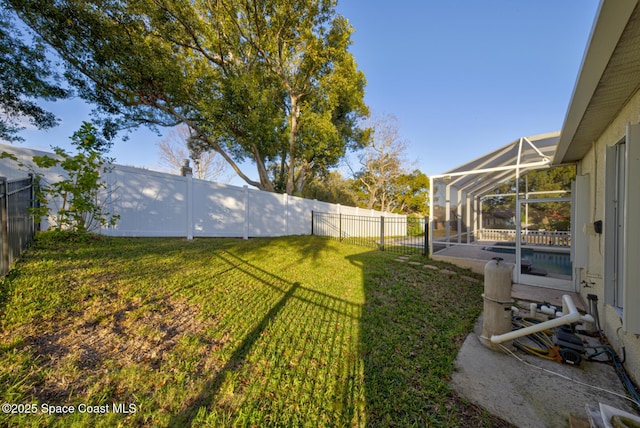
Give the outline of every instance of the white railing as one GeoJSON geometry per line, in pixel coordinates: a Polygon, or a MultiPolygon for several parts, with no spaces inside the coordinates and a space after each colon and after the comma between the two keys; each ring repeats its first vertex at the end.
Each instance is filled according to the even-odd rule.
{"type": "MultiPolygon", "coordinates": [[[[523,230],[521,232],[521,244],[567,248],[571,248],[571,231],[523,230]]],[[[478,239],[486,241],[509,242],[515,242],[516,238],[516,231],[504,229],[481,229],[478,234],[478,239]]]]}

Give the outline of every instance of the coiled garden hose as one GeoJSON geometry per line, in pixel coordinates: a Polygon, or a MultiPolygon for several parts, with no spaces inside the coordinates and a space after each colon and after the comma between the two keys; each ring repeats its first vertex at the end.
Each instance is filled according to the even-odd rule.
{"type": "MultiPolygon", "coordinates": [[[[620,360],[612,346],[607,342],[600,329],[598,316],[597,305],[594,309],[597,329],[597,334],[600,338],[602,345],[592,346],[585,346],[586,354],[586,360],[588,361],[612,365],[625,388],[629,396],[640,410],[640,394],[636,386],[627,373],[623,365],[624,359],[624,347],[622,347],[623,356],[623,360],[620,360]]],[[[524,352],[547,360],[561,362],[565,361],[571,363],[572,358],[579,362],[581,356],[576,352],[569,349],[562,349],[554,343],[553,338],[554,332],[550,330],[544,330],[513,340],[513,345],[524,352]],[[566,354],[567,351],[572,351],[571,355],[566,354]],[[526,338],[529,343],[522,342],[526,338]]],[[[513,316],[512,321],[513,331],[541,323],[541,321],[531,318],[523,318],[513,316]]]]}
{"type": "MultiPolygon", "coordinates": [[[[523,338],[514,339],[513,343],[514,347],[521,350],[526,353],[548,360],[562,362],[562,357],[559,352],[559,347],[555,345],[552,338],[553,334],[552,330],[544,330],[523,337],[523,338]],[[532,346],[520,340],[525,338],[532,342],[538,346],[532,346]]],[[[516,331],[517,330],[541,323],[539,321],[532,318],[520,318],[514,317],[512,320],[512,325],[516,331]]]]}

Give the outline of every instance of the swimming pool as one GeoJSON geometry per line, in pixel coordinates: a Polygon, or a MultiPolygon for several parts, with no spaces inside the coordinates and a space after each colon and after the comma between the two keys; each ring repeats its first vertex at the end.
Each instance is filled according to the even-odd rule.
{"type": "MultiPolygon", "coordinates": [[[[571,253],[548,251],[536,249],[524,248],[521,251],[521,259],[530,261],[533,268],[546,270],[548,273],[571,276],[572,274],[572,266],[570,254],[571,253]]],[[[496,253],[515,254],[515,248],[493,247],[486,247],[485,250],[491,251],[496,253]]]]}

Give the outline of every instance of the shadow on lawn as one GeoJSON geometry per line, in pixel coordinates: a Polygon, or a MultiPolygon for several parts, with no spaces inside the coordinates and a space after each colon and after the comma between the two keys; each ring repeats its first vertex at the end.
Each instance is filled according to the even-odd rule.
{"type": "Polygon", "coordinates": [[[170,426],[210,423],[237,426],[460,426],[484,425],[482,413],[471,413],[455,396],[448,385],[455,355],[478,315],[481,302],[479,284],[463,280],[455,280],[420,266],[401,263],[376,251],[361,253],[348,257],[348,261],[362,272],[361,283],[351,287],[364,292],[364,299],[333,295],[314,288],[314,284],[292,282],[256,266],[229,252],[221,251],[215,255],[231,268],[224,275],[230,276],[235,288],[231,291],[230,310],[221,318],[219,329],[236,334],[228,357],[214,375],[170,422],[170,426]],[[243,284],[258,284],[252,289],[243,290],[243,284]],[[247,320],[241,327],[237,325],[238,320],[247,320]]]}
{"type": "Polygon", "coordinates": [[[224,364],[193,399],[183,405],[183,411],[172,416],[168,426],[189,426],[197,420],[200,424],[213,416],[217,423],[259,426],[266,425],[287,426],[308,424],[311,419],[323,425],[342,426],[362,421],[363,396],[358,379],[361,370],[357,353],[358,327],[361,305],[283,278],[254,265],[227,251],[221,251],[215,255],[230,267],[224,275],[232,277],[234,302],[228,302],[232,306],[220,321],[219,331],[235,334],[233,351],[224,364]],[[243,292],[242,287],[246,284],[258,284],[256,288],[243,292]],[[238,320],[243,320],[244,325],[238,327],[238,320]]]}
{"type": "Polygon", "coordinates": [[[314,288],[315,283],[305,284],[289,281],[252,264],[229,252],[223,251],[215,255],[233,269],[226,273],[237,287],[231,294],[235,300],[226,315],[221,319],[219,329],[236,334],[228,357],[214,375],[171,421],[169,426],[184,426],[195,422],[241,426],[462,426],[484,425],[482,412],[472,412],[455,397],[449,386],[455,355],[479,314],[481,288],[476,282],[450,278],[420,265],[399,262],[377,251],[356,254],[346,259],[362,272],[361,283],[352,285],[352,290],[359,290],[358,298],[348,293],[338,296],[314,288]],[[242,284],[258,284],[251,290],[242,290],[242,284]],[[248,320],[239,329],[237,320],[248,320]]]}
{"type": "Polygon", "coordinates": [[[424,268],[428,258],[414,258],[410,263],[389,258],[381,262],[380,257],[372,253],[362,253],[349,258],[350,262],[362,269],[365,299],[360,320],[359,352],[364,368],[363,378],[366,403],[366,426],[485,426],[482,412],[472,411],[457,399],[449,386],[450,376],[457,352],[479,314],[481,289],[477,283],[456,277],[451,278],[431,269],[424,268]]]}
{"type": "MultiPolygon", "coordinates": [[[[396,261],[393,256],[376,251],[362,252],[347,257],[346,266],[356,283],[333,281],[307,276],[307,283],[290,281],[248,261],[253,256],[264,267],[277,254],[279,241],[257,240],[238,245],[232,240],[179,243],[175,240],[160,240],[149,249],[145,240],[129,240],[117,252],[107,244],[68,253],[53,251],[51,257],[74,258],[77,270],[97,259],[109,268],[92,281],[105,287],[104,301],[115,300],[109,276],[113,268],[127,266],[124,261],[133,254],[138,268],[115,276],[125,284],[154,278],[177,279],[138,290],[134,286],[121,300],[129,305],[137,297],[153,312],[175,317],[175,312],[184,312],[186,319],[196,312],[170,311],[170,307],[197,306],[200,312],[191,330],[179,332],[220,343],[219,347],[199,346],[204,354],[184,355],[206,361],[195,369],[183,370],[196,390],[186,392],[184,402],[180,399],[163,409],[172,412],[168,426],[210,425],[237,426],[458,426],[460,412],[448,384],[456,352],[478,316],[481,306],[481,285],[451,279],[429,269],[396,261]],[[335,283],[344,288],[330,288],[335,283]]],[[[296,264],[303,259],[322,260],[321,253],[330,249],[326,240],[309,238],[286,264],[296,264]]],[[[339,275],[343,266],[340,260],[328,275],[339,275]]],[[[123,314],[117,311],[113,316],[116,327],[123,314]]],[[[162,348],[167,355],[176,349],[162,348]]]]}

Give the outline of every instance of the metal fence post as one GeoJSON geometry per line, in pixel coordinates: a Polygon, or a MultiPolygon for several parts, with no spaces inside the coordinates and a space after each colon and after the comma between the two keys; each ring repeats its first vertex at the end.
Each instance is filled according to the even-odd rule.
{"type": "Polygon", "coordinates": [[[343,214],[339,213],[339,242],[342,242],[342,215],[343,214]]]}
{"type": "MultiPolygon", "coordinates": [[[[36,202],[35,199],[35,176],[32,172],[28,174],[30,181],[30,208],[33,210],[35,207],[36,202]]],[[[35,221],[36,215],[31,212],[32,218],[33,216],[33,220],[31,223],[31,237],[35,236],[36,226],[35,221]]]]}
{"type": "Polygon", "coordinates": [[[311,214],[311,234],[313,237],[314,233],[314,212],[312,209],[311,214]]]}
{"type": "Polygon", "coordinates": [[[424,245],[423,254],[424,256],[428,256],[429,252],[428,252],[429,232],[429,217],[425,215],[424,220],[424,245]]]}
{"type": "Polygon", "coordinates": [[[384,237],[384,228],[385,230],[384,216],[381,216],[380,219],[380,248],[383,252],[385,250],[384,237]]]}
{"type": "Polygon", "coordinates": [[[6,177],[0,177],[0,184],[1,190],[0,197],[1,201],[0,208],[0,233],[2,240],[2,259],[0,265],[0,274],[4,274],[9,268],[9,264],[10,260],[9,255],[8,220],[8,183],[6,177]]]}

